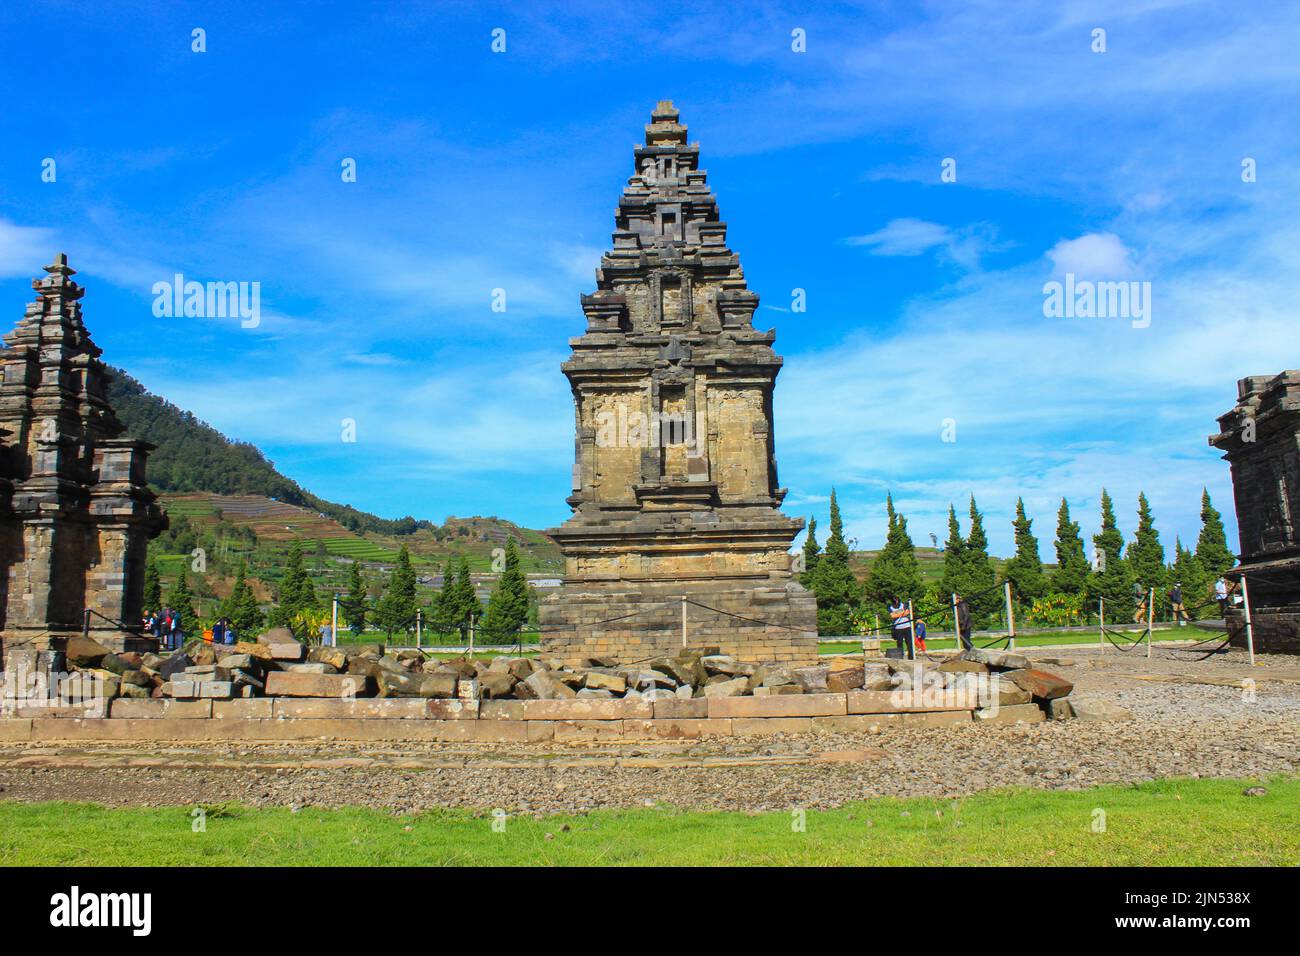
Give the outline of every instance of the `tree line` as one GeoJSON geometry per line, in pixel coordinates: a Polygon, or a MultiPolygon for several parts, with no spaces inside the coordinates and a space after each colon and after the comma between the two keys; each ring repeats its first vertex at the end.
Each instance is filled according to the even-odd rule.
{"type": "MultiPolygon", "coordinates": [[[[356,560],[349,566],[347,590],[339,595],[340,626],[361,634],[370,626],[389,635],[414,632],[421,617],[424,630],[432,634],[468,636],[471,626],[482,641],[512,641],[528,622],[534,603],[513,537],[504,548],[504,567],[485,605],[476,595],[466,555],[447,561],[441,586],[429,606],[422,605],[417,590],[417,581],[407,546],[401,547],[393,570],[379,594],[373,596],[356,560]]],[[[247,580],[247,563],[239,563],[233,590],[217,606],[211,620],[227,618],[238,634],[251,637],[270,627],[287,626],[300,637],[317,637],[320,627],[332,622],[332,596],[320,596],[307,571],[302,544],[295,541],[290,548],[272,605],[264,611],[247,580]]],[[[194,609],[195,594],[184,565],[164,597],[158,561],[151,558],[146,565],[144,607],[152,611],[167,606],[179,611],[188,631],[200,620],[194,609]]]]}
{"type": "Polygon", "coordinates": [[[1018,498],[1014,520],[1015,554],[998,568],[990,557],[982,513],[971,496],[965,535],[954,507],[950,504],[941,578],[925,584],[904,516],[896,510],[890,494],[886,498],[887,528],[884,546],[861,582],[851,570],[836,493],[832,488],[830,504],[830,535],[824,549],[817,543],[815,517],[809,519],[799,580],[817,596],[819,633],[834,635],[866,634],[878,619],[886,621],[890,597],[912,600],[919,614],[943,615],[954,592],[968,598],[977,627],[988,626],[1001,612],[1004,602],[1002,583],[1010,581],[1018,614],[1027,625],[1056,626],[1086,623],[1103,599],[1108,621],[1129,620],[1139,593],[1155,588],[1157,614],[1169,612],[1168,592],[1177,583],[1189,612],[1211,602],[1215,580],[1236,563],[1227,545],[1222,519],[1203,488],[1200,532],[1194,550],[1175,539],[1173,561],[1169,563],[1144,492],[1137,500],[1138,524],[1133,541],[1126,543],[1117,523],[1111,496],[1102,488],[1100,504],[1100,530],[1093,538],[1093,558],[1089,560],[1079,524],[1071,518],[1068,502],[1063,497],[1057,516],[1055,570],[1045,569],[1023,500],[1018,498]]]}

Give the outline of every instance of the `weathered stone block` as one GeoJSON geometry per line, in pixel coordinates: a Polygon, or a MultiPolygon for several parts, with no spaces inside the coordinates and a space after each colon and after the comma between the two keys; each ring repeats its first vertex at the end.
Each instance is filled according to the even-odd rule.
{"type": "Polygon", "coordinates": [[[993,724],[1035,723],[1047,720],[1043,711],[1034,703],[986,709],[979,709],[974,712],[974,718],[978,723],[993,724]]]}
{"type": "Polygon", "coordinates": [[[269,719],[273,717],[273,698],[251,698],[249,699],[234,699],[227,701],[216,700],[211,702],[213,719],[223,720],[238,719],[269,719]]]}
{"type": "Polygon", "coordinates": [[[1133,715],[1131,711],[1119,705],[1107,700],[1091,698],[1077,698],[1071,697],[1070,702],[1073,716],[1081,721],[1124,720],[1132,719],[1133,715]]]}
{"type": "Polygon", "coordinates": [[[667,699],[660,699],[656,698],[653,702],[653,714],[655,720],[670,719],[700,719],[708,717],[708,700],[704,698],[692,699],[671,698],[667,699]]]}
{"type": "Polygon", "coordinates": [[[1035,698],[1046,701],[1068,696],[1073,691],[1073,683],[1049,672],[1033,668],[1002,672],[1001,679],[1012,682],[1035,698]]]}
{"type": "Polygon", "coordinates": [[[594,720],[651,719],[654,715],[654,702],[638,699],[592,700],[575,700],[533,700],[521,702],[523,719],[528,720],[583,721],[594,720]]]}
{"type": "Polygon", "coordinates": [[[477,700],[443,699],[430,699],[425,704],[426,714],[429,718],[447,720],[478,719],[482,702],[477,700]]]}
{"type": "Polygon", "coordinates": [[[367,679],[354,674],[340,675],[297,673],[274,671],[267,673],[266,694],[273,697],[312,697],[341,698],[362,696],[366,688],[367,679]]]}
{"type": "Polygon", "coordinates": [[[120,699],[112,701],[109,713],[112,718],[142,718],[146,719],[177,718],[201,719],[212,717],[214,702],[210,699],[198,700],[138,699],[120,699]]]}
{"type": "Polygon", "coordinates": [[[960,652],[957,659],[983,664],[992,669],[999,670],[1005,670],[1022,669],[1031,667],[1031,663],[1027,657],[1019,654],[989,649],[974,648],[960,652]]]}
{"type": "Polygon", "coordinates": [[[785,717],[783,718],[736,718],[732,720],[733,734],[738,736],[747,735],[792,734],[803,734],[813,732],[813,717],[785,717]]]}
{"type": "Polygon", "coordinates": [[[730,736],[732,732],[732,721],[727,719],[671,718],[649,720],[623,720],[623,738],[666,739],[696,739],[712,736],[730,736]]]}
{"type": "Polygon", "coordinates": [[[846,714],[846,696],[837,694],[803,694],[761,697],[743,697],[708,699],[708,714],[710,718],[769,718],[834,716],[846,714]]]}
{"type": "Polygon", "coordinates": [[[927,695],[924,689],[919,695],[905,690],[895,691],[857,691],[846,694],[847,712],[851,714],[877,714],[956,711],[971,711],[974,707],[975,701],[944,703],[941,694],[927,695]]]}

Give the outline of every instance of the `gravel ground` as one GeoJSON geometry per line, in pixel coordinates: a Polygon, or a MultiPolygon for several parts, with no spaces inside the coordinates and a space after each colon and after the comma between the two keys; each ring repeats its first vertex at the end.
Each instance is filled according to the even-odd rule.
{"type": "Polygon", "coordinates": [[[1065,789],[1169,777],[1254,777],[1300,771],[1300,659],[1263,656],[1252,670],[1239,653],[1204,661],[1157,647],[1154,660],[1115,651],[1059,650],[1034,656],[1044,666],[1076,682],[1075,696],[1111,699],[1133,711],[1130,721],[1097,723],[1075,721],[993,727],[974,724],[941,728],[883,727],[870,734],[782,735],[683,742],[519,746],[429,744],[237,745],[223,744],[160,746],[147,751],[110,745],[68,747],[0,746],[0,799],[27,801],[62,799],[116,805],[173,806],[236,801],[253,806],[360,805],[397,813],[453,806],[538,814],[653,805],[752,811],[833,807],[872,796],[958,796],[1005,785],[1065,789]],[[1241,688],[1177,680],[1179,674],[1202,680],[1256,680],[1253,696],[1241,688]]]}

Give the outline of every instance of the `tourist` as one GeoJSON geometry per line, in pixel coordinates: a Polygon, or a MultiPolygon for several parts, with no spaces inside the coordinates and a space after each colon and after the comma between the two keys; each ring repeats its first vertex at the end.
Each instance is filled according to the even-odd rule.
{"type": "Polygon", "coordinates": [[[915,623],[915,628],[914,635],[916,648],[923,653],[927,651],[926,643],[925,641],[927,632],[925,622],[918,619],[915,623]]]}
{"type": "Polygon", "coordinates": [[[169,618],[170,640],[170,646],[173,650],[181,648],[184,639],[182,621],[180,612],[175,609],[171,609],[169,618]]]}
{"type": "Polygon", "coordinates": [[[1228,587],[1225,579],[1221,577],[1215,582],[1215,596],[1219,606],[1220,616],[1222,617],[1226,616],[1228,600],[1228,587]]]}
{"type": "Polygon", "coordinates": [[[167,649],[171,649],[170,643],[171,639],[171,627],[172,611],[169,606],[164,606],[159,618],[159,628],[158,637],[163,647],[167,649]]]}
{"type": "Polygon", "coordinates": [[[899,650],[905,650],[911,647],[911,620],[908,605],[896,596],[892,596],[889,601],[889,615],[891,619],[891,634],[899,650]]]}
{"type": "Polygon", "coordinates": [[[224,619],[219,619],[213,624],[212,631],[212,643],[218,645],[225,644],[225,626],[224,619]]]}
{"type": "Polygon", "coordinates": [[[1133,621],[1136,625],[1146,622],[1147,612],[1147,595],[1140,582],[1135,581],[1133,585],[1134,614],[1133,621]]]}
{"type": "Polygon", "coordinates": [[[1183,626],[1187,623],[1188,619],[1184,606],[1181,585],[1179,582],[1175,582],[1174,586],[1168,593],[1175,627],[1183,626]]]}
{"type": "Polygon", "coordinates": [[[955,594],[956,606],[957,629],[961,646],[965,651],[974,649],[972,637],[972,621],[969,604],[965,598],[959,594],[955,594]]]}

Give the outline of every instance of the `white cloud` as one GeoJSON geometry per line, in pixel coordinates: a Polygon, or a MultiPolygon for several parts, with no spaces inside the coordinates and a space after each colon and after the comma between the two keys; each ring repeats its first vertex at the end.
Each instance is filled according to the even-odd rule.
{"type": "Polygon", "coordinates": [[[39,276],[43,266],[50,263],[58,251],[55,243],[56,231],[48,228],[20,226],[8,220],[0,219],[0,278],[22,278],[39,276]]]}
{"type": "Polygon", "coordinates": [[[867,247],[873,255],[886,256],[916,256],[932,248],[947,246],[952,240],[952,231],[945,226],[912,218],[899,218],[891,221],[883,228],[867,235],[849,237],[846,242],[851,245],[867,247]]]}
{"type": "Polygon", "coordinates": [[[1091,233],[1069,240],[1062,239],[1046,254],[1053,264],[1053,275],[1060,276],[1071,273],[1078,277],[1093,280],[1120,278],[1132,278],[1134,271],[1132,252],[1114,233],[1091,233]]]}

